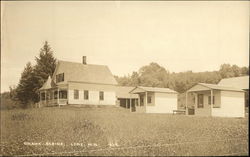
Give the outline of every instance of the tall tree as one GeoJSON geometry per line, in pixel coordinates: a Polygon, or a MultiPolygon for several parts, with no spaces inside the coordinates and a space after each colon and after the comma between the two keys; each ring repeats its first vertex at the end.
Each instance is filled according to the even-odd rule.
{"type": "Polygon", "coordinates": [[[33,84],[34,80],[35,80],[33,68],[30,62],[28,62],[23,72],[22,72],[20,80],[15,92],[15,96],[14,97],[21,102],[22,106],[20,107],[26,107],[31,103],[35,101],[35,95],[34,90],[35,84],[33,84]]]}
{"type": "Polygon", "coordinates": [[[233,73],[234,71],[234,77],[236,77],[240,76],[241,72],[241,70],[237,65],[233,65],[232,68],[233,73]]]}
{"type": "MultiPolygon", "coordinates": [[[[145,86],[162,87],[164,86],[164,82],[165,78],[169,75],[168,71],[163,67],[159,65],[156,63],[150,63],[150,65],[144,66],[143,67],[139,69],[140,82],[142,83],[141,85],[145,86]]],[[[167,84],[166,81],[165,84],[167,84]]]]}
{"type": "Polygon", "coordinates": [[[242,67],[241,69],[240,67],[241,75],[245,76],[243,75],[249,75],[249,67],[242,67]]]}
{"type": "Polygon", "coordinates": [[[230,64],[224,64],[220,66],[220,70],[219,71],[222,78],[225,78],[234,77],[234,73],[233,69],[232,69],[230,64]]]}
{"type": "Polygon", "coordinates": [[[56,60],[54,56],[53,57],[53,52],[50,46],[46,40],[43,46],[40,50],[39,56],[35,58],[36,62],[35,69],[34,67],[35,84],[35,88],[34,90],[36,94],[35,98],[35,102],[37,102],[39,99],[39,94],[38,96],[39,88],[41,88],[45,81],[47,80],[48,76],[52,76],[56,66],[56,60]]]}

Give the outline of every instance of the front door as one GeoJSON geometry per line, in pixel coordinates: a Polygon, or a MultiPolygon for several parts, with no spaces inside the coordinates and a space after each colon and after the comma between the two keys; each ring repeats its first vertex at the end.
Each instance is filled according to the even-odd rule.
{"type": "Polygon", "coordinates": [[[204,95],[202,94],[198,94],[198,102],[197,106],[198,104],[197,108],[204,108],[204,95]]]}
{"type": "Polygon", "coordinates": [[[132,99],[131,110],[131,112],[135,112],[136,110],[136,99],[132,99]]]}
{"type": "Polygon", "coordinates": [[[140,106],[144,106],[144,96],[140,96],[140,106]]]}

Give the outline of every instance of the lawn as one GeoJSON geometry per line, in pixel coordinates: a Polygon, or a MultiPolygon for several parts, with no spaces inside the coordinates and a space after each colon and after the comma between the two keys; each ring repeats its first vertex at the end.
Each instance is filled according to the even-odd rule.
{"type": "Polygon", "coordinates": [[[248,118],[222,118],[202,117],[179,115],[157,114],[131,113],[127,110],[116,107],[81,108],[73,107],[48,107],[46,108],[19,110],[11,110],[1,111],[1,154],[6,155],[85,155],[89,156],[92,155],[96,156],[101,155],[114,155],[119,156],[123,155],[144,156],[176,156],[187,156],[234,155],[248,155],[248,118]]]}

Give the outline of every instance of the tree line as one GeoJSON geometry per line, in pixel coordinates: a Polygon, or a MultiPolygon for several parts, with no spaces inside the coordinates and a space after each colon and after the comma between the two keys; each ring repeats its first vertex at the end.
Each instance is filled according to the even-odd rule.
{"type": "Polygon", "coordinates": [[[121,77],[117,76],[115,76],[116,79],[119,85],[124,86],[147,86],[158,87],[169,88],[174,90],[180,93],[184,92],[193,86],[198,83],[206,83],[217,84],[221,79],[225,78],[242,76],[247,75],[249,75],[249,67],[238,67],[237,65],[223,64],[220,67],[219,71],[194,72],[190,71],[181,72],[177,73],[173,72],[171,73],[166,69],[158,64],[153,62],[148,65],[142,67],[137,71],[132,72],[132,74],[129,74],[121,77]]]}

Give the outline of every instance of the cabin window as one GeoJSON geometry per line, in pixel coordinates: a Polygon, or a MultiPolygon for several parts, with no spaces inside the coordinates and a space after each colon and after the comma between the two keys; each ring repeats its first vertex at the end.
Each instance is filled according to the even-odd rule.
{"type": "Polygon", "coordinates": [[[79,90],[74,90],[74,99],[79,99],[79,90]]]}
{"type": "Polygon", "coordinates": [[[147,99],[147,103],[152,103],[152,96],[148,96],[147,99]]]}
{"type": "Polygon", "coordinates": [[[101,91],[99,93],[99,100],[104,100],[104,93],[105,92],[101,91]]]}
{"type": "Polygon", "coordinates": [[[59,98],[62,99],[67,99],[67,91],[63,90],[65,91],[59,91],[59,98]]]}
{"type": "MultiPolygon", "coordinates": [[[[211,96],[209,96],[208,99],[208,104],[211,105],[211,96]]],[[[213,96],[213,104],[215,104],[215,96],[213,96]]]]}
{"type": "Polygon", "coordinates": [[[88,90],[84,90],[84,100],[88,100],[89,98],[89,91],[88,90]]]}
{"type": "Polygon", "coordinates": [[[64,73],[59,73],[61,74],[57,74],[56,77],[56,83],[61,82],[65,81],[64,80],[64,73]]]}

